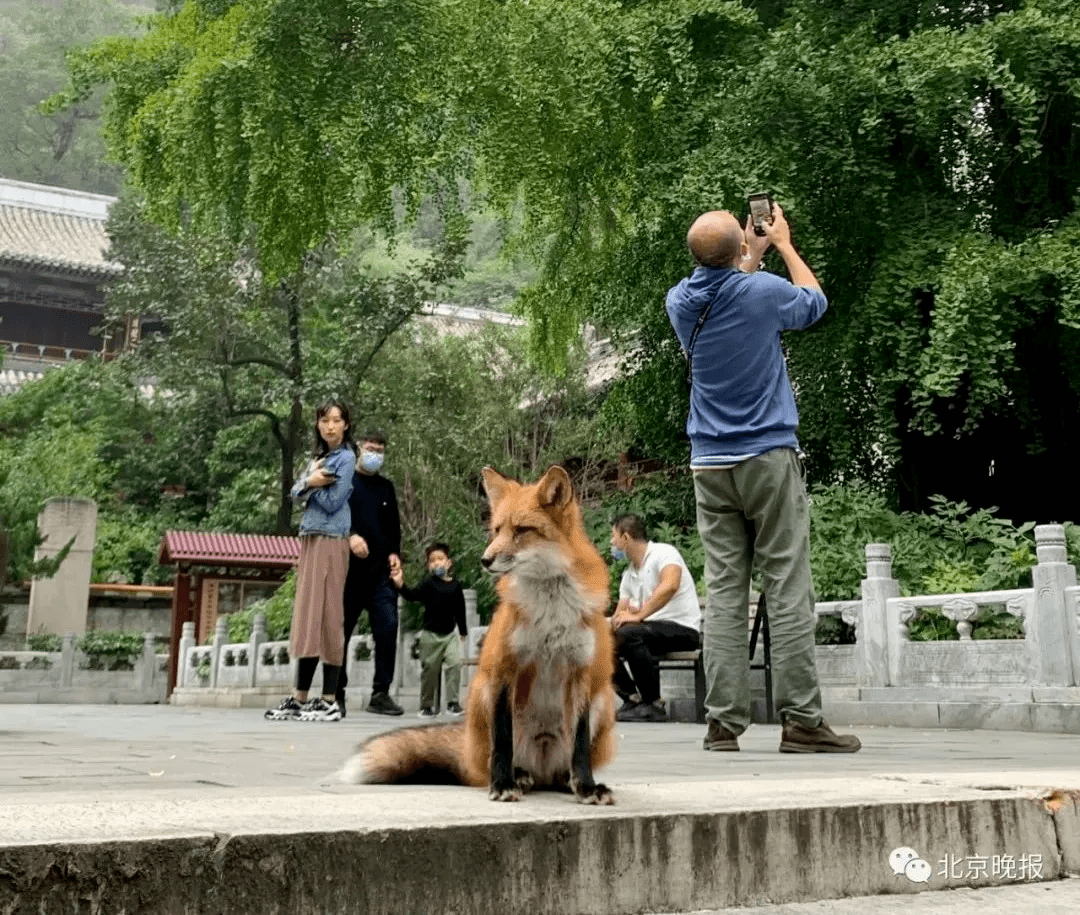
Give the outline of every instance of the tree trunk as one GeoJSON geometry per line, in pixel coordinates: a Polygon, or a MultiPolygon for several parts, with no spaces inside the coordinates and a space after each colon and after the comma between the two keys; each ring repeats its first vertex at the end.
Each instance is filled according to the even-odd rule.
{"type": "Polygon", "coordinates": [[[302,388],[303,384],[302,353],[300,339],[300,308],[298,296],[284,279],[278,287],[286,309],[289,340],[289,355],[288,364],[293,393],[293,398],[283,440],[281,444],[281,461],[280,478],[281,494],[277,522],[277,533],[286,534],[292,531],[292,505],[290,494],[297,452],[299,448],[303,425],[302,388]]]}

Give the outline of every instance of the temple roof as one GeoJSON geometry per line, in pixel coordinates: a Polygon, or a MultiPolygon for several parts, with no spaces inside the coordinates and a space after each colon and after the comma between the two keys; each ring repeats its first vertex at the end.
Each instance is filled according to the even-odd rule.
{"type": "Polygon", "coordinates": [[[105,277],[119,273],[120,266],[105,259],[104,252],[110,244],[105,228],[109,208],[116,198],[66,189],[0,179],[0,264],[11,264],[33,269],[55,269],[90,277],[105,277]]]}
{"type": "Polygon", "coordinates": [[[298,561],[300,550],[299,538],[287,536],[169,530],[165,532],[159,550],[158,560],[160,564],[191,564],[272,569],[289,569],[298,561]]]}

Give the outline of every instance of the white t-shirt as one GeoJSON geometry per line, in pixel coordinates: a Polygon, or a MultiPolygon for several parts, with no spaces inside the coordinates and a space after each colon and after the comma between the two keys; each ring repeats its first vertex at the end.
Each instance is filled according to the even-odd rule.
{"type": "Polygon", "coordinates": [[[624,572],[620,584],[619,596],[639,608],[655,591],[660,581],[662,569],[670,565],[677,565],[682,573],[678,590],[668,603],[647,617],[646,621],[671,621],[700,632],[701,611],[693,579],[681,555],[674,546],[649,541],[640,569],[635,568],[632,561],[624,572]]]}

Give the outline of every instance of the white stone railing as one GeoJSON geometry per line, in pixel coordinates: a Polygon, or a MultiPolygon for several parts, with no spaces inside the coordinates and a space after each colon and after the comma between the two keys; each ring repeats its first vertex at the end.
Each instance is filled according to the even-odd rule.
{"type": "Polygon", "coordinates": [[[64,635],[60,651],[0,651],[0,698],[5,693],[18,695],[27,701],[156,703],[165,700],[168,671],[168,655],[157,653],[155,634],[146,632],[141,651],[132,658],[131,669],[117,670],[91,669],[91,656],[77,649],[75,634],[64,635]]]}
{"type": "MultiPolygon", "coordinates": [[[[225,618],[219,619],[213,643],[201,646],[195,644],[193,623],[184,623],[180,647],[180,665],[176,686],[187,689],[231,689],[261,687],[272,687],[287,691],[295,682],[295,663],[289,652],[289,640],[269,641],[265,639],[265,619],[262,614],[255,614],[251,640],[243,643],[227,643],[227,622],[225,618]]],[[[372,641],[370,635],[353,635],[345,656],[350,683],[367,685],[371,678],[372,659],[372,641]]]]}
{"type": "Polygon", "coordinates": [[[866,547],[867,575],[862,584],[862,600],[820,603],[815,606],[816,617],[837,616],[856,628],[854,646],[818,646],[817,653],[823,684],[869,687],[984,686],[1017,684],[1054,687],[1080,686],[1080,588],[1076,584],[1076,570],[1066,561],[1064,531],[1060,525],[1042,525],[1035,528],[1038,562],[1032,569],[1033,587],[998,591],[901,597],[891,570],[891,550],[888,544],[871,544],[866,547]],[[908,628],[918,612],[926,608],[940,608],[945,617],[956,622],[958,641],[911,641],[908,628]],[[1003,607],[1022,622],[1023,639],[976,639],[972,637],[988,607],[1003,607]]]}

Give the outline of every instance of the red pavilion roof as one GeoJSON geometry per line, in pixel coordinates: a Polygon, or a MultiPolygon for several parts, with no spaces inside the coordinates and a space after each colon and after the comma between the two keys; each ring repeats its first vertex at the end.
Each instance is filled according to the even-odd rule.
{"type": "Polygon", "coordinates": [[[158,560],[160,564],[192,564],[258,568],[289,569],[297,563],[300,550],[299,538],[287,536],[185,531],[166,531],[162,540],[158,560]]]}

